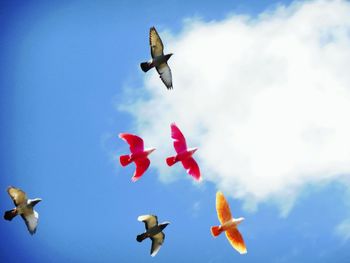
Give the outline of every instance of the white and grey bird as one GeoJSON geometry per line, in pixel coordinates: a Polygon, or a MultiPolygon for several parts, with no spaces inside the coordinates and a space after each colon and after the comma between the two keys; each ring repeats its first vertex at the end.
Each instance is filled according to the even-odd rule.
{"type": "Polygon", "coordinates": [[[161,231],[171,222],[164,222],[158,225],[158,221],[157,216],[153,215],[143,215],[138,217],[138,221],[141,221],[145,223],[145,227],[146,231],[143,233],[137,236],[136,240],[141,243],[144,239],[149,238],[152,240],[151,252],[150,253],[153,258],[156,254],[157,254],[161,247],[163,243],[165,238],[165,234],[161,231]]]}
{"type": "Polygon", "coordinates": [[[14,203],[16,207],[15,208],[4,213],[4,219],[11,221],[15,217],[20,214],[25,222],[29,232],[32,236],[36,231],[38,222],[39,214],[34,210],[34,206],[43,199],[38,198],[32,199],[28,199],[25,192],[24,193],[21,189],[10,186],[7,191],[14,203]]]}
{"type": "Polygon", "coordinates": [[[143,62],[140,64],[141,68],[144,72],[146,72],[152,68],[155,67],[161,79],[167,88],[167,89],[171,89],[173,88],[172,81],[172,76],[170,68],[167,63],[168,59],[174,54],[170,53],[171,54],[164,55],[164,47],[162,41],[157,32],[154,26],[150,28],[149,39],[151,52],[152,60],[147,62],[143,62]]]}

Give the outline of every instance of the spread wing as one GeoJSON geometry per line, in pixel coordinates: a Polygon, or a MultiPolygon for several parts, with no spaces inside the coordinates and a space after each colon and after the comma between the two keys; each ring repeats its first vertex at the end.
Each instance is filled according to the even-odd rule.
{"type": "Polygon", "coordinates": [[[162,244],[163,244],[165,237],[164,233],[162,232],[161,232],[151,237],[152,242],[151,251],[151,256],[153,257],[157,254],[160,249],[162,244]]]}
{"type": "Polygon", "coordinates": [[[126,133],[121,133],[120,132],[119,137],[125,141],[129,144],[131,153],[139,152],[144,150],[144,144],[143,139],[135,135],[126,133]]]}
{"type": "Polygon", "coordinates": [[[187,148],[187,147],[185,138],[180,130],[176,125],[177,124],[173,123],[171,125],[171,137],[174,141],[174,147],[177,153],[180,153],[188,149],[187,148]]]}
{"type": "Polygon", "coordinates": [[[27,198],[26,193],[21,190],[18,188],[16,188],[11,186],[9,187],[8,187],[7,191],[13,201],[16,207],[17,206],[21,204],[26,204],[27,202],[27,198]]]}
{"type": "Polygon", "coordinates": [[[197,163],[192,157],[187,159],[186,159],[182,161],[182,163],[184,167],[187,171],[188,174],[192,176],[195,180],[200,180],[200,171],[197,163]]]}
{"type": "Polygon", "coordinates": [[[172,89],[172,76],[170,68],[167,63],[163,63],[156,67],[157,71],[159,74],[162,81],[168,89],[172,89]]]}
{"type": "Polygon", "coordinates": [[[132,178],[132,181],[135,182],[139,179],[140,179],[143,174],[148,168],[150,164],[150,160],[147,158],[143,158],[141,159],[137,159],[135,160],[136,170],[132,178]]]}
{"type": "Polygon", "coordinates": [[[227,238],[233,247],[241,254],[246,254],[247,252],[247,250],[242,236],[238,230],[238,229],[234,227],[235,228],[231,228],[226,231],[225,230],[226,236],[227,238]]]}
{"type": "Polygon", "coordinates": [[[36,229],[38,224],[38,220],[39,216],[37,212],[31,208],[30,210],[29,210],[25,213],[21,215],[21,216],[25,222],[28,230],[32,236],[36,231],[36,229]]]}
{"type": "Polygon", "coordinates": [[[222,192],[218,191],[216,195],[216,208],[218,217],[221,224],[223,224],[231,219],[232,217],[230,210],[229,204],[227,202],[222,192]]]}
{"type": "Polygon", "coordinates": [[[148,229],[158,225],[158,223],[157,216],[153,215],[143,215],[138,217],[138,221],[141,221],[145,223],[145,227],[147,231],[148,229]]]}
{"type": "Polygon", "coordinates": [[[162,41],[158,34],[158,33],[155,28],[156,27],[152,27],[151,29],[150,27],[150,32],[149,36],[151,51],[152,58],[163,55],[163,49],[164,49],[162,41]]]}

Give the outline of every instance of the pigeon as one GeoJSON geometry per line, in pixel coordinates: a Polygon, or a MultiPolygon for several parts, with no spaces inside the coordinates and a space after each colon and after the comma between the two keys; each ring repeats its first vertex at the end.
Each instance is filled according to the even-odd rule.
{"type": "Polygon", "coordinates": [[[142,62],[140,65],[142,70],[145,72],[149,71],[151,68],[155,67],[161,79],[167,88],[168,90],[173,88],[172,83],[172,76],[170,68],[167,63],[168,59],[173,55],[172,53],[165,55],[164,55],[163,51],[164,47],[161,39],[159,36],[155,27],[151,27],[150,30],[149,39],[150,43],[152,60],[148,62],[142,62]]]}
{"type": "Polygon", "coordinates": [[[187,173],[193,177],[197,181],[201,180],[200,170],[197,163],[196,162],[192,156],[197,150],[197,148],[187,148],[186,141],[184,136],[174,122],[171,125],[171,136],[174,141],[174,147],[177,154],[176,156],[169,157],[165,160],[169,167],[170,166],[171,166],[180,161],[181,161],[183,166],[187,171],[187,173]]]}
{"type": "Polygon", "coordinates": [[[143,215],[138,217],[138,221],[143,222],[145,223],[145,227],[146,231],[143,233],[137,236],[136,240],[141,243],[144,239],[149,238],[152,240],[152,244],[150,253],[152,257],[153,257],[157,254],[161,247],[163,243],[165,238],[165,234],[162,232],[164,228],[166,228],[169,223],[170,225],[170,222],[164,222],[160,224],[158,224],[157,216],[153,215],[143,215]]]}
{"type": "Polygon", "coordinates": [[[148,155],[153,152],[156,148],[144,149],[144,144],[143,139],[135,135],[126,133],[121,133],[120,132],[119,137],[124,140],[129,144],[130,148],[131,154],[127,155],[121,155],[120,158],[120,162],[123,167],[128,165],[132,162],[134,162],[136,166],[136,169],[132,178],[130,179],[134,182],[135,182],[141,178],[141,177],[148,168],[150,164],[150,160],[148,159],[148,155]]]}
{"type": "Polygon", "coordinates": [[[231,214],[229,205],[226,200],[223,194],[219,190],[216,195],[216,208],[218,217],[221,225],[211,227],[211,232],[214,237],[218,236],[223,232],[225,232],[226,236],[233,248],[237,250],[241,254],[246,254],[247,250],[242,236],[236,227],[245,219],[243,217],[237,218],[233,218],[231,214]]]}
{"type": "Polygon", "coordinates": [[[39,214],[34,210],[34,206],[43,199],[38,198],[32,199],[28,199],[25,192],[17,188],[11,186],[6,190],[12,199],[16,207],[17,208],[4,212],[4,219],[10,221],[18,215],[22,215],[21,216],[25,222],[29,232],[32,236],[36,231],[38,222],[39,214]]]}

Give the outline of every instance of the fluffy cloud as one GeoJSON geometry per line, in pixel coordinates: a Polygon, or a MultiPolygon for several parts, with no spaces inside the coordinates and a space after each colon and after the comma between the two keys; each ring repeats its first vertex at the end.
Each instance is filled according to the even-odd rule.
{"type": "Polygon", "coordinates": [[[196,154],[204,180],[215,183],[217,187],[232,197],[244,200],[247,208],[253,208],[260,202],[273,200],[279,204],[283,213],[287,213],[303,186],[337,180],[350,172],[350,3],[345,1],[309,1],[295,3],[289,6],[281,6],[255,17],[234,14],[221,21],[186,20],[183,30],[177,35],[160,32],[167,51],[175,54],[169,61],[173,74],[174,91],[167,91],[155,71],[145,75],[144,89],[146,93],[144,98],[124,106],[135,118],[138,131],[145,139],[147,144],[159,148],[153,155],[153,166],[159,170],[161,180],[167,181],[186,176],[180,168],[168,169],[163,159],[173,153],[169,124],[175,121],[187,137],[189,146],[199,146],[196,154]]]}
{"type": "Polygon", "coordinates": [[[350,220],[348,219],[349,220],[345,220],[339,224],[336,228],[336,234],[343,238],[345,242],[346,241],[350,239],[350,220]]]}

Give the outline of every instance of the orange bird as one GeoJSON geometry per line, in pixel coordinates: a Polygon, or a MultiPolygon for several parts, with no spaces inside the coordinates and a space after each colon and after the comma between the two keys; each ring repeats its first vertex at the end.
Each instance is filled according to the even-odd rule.
{"type": "Polygon", "coordinates": [[[216,208],[218,217],[221,225],[211,227],[211,233],[215,238],[223,232],[225,232],[227,238],[233,247],[241,254],[246,254],[247,250],[242,236],[236,227],[245,219],[242,217],[236,219],[232,217],[229,205],[226,200],[222,192],[218,191],[216,195],[216,208]]]}

